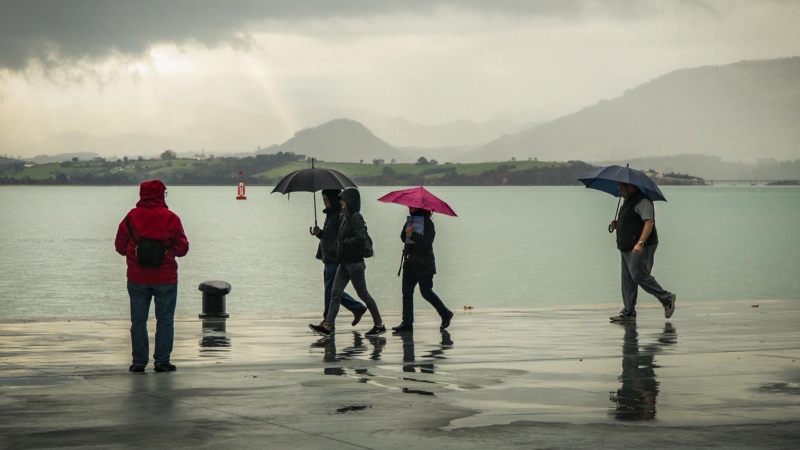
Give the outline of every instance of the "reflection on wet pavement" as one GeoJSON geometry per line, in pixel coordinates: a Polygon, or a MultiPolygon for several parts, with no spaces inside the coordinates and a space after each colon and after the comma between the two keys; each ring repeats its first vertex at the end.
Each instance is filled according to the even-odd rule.
{"type": "Polygon", "coordinates": [[[212,319],[202,319],[202,337],[199,343],[200,351],[199,353],[201,357],[218,357],[223,355],[229,353],[231,345],[231,341],[227,334],[227,323],[225,318],[214,318],[212,319]]]}
{"type": "MultiPolygon", "coordinates": [[[[435,374],[435,366],[433,362],[418,363],[415,351],[414,331],[397,332],[388,338],[384,336],[366,338],[372,348],[371,353],[360,332],[352,331],[350,335],[345,333],[341,334],[323,337],[309,345],[311,349],[324,349],[323,359],[324,363],[342,363],[351,362],[365,357],[372,361],[380,361],[382,352],[386,346],[388,341],[399,339],[402,344],[403,354],[402,371],[406,373],[417,373],[431,375],[435,374]],[[349,337],[352,336],[352,345],[340,350],[337,346],[346,341],[349,345],[349,337]]],[[[341,376],[350,376],[360,383],[400,390],[405,393],[429,396],[435,396],[434,392],[403,386],[392,386],[396,381],[438,385],[443,383],[437,381],[405,377],[383,376],[372,373],[366,368],[324,367],[322,372],[326,375],[341,376]]],[[[443,330],[437,347],[426,350],[419,358],[425,360],[437,360],[446,359],[445,351],[453,347],[453,343],[450,333],[443,330]]]]}
{"type": "Polygon", "coordinates": [[[660,384],[656,379],[655,369],[659,367],[656,363],[655,356],[666,347],[677,343],[677,333],[671,323],[666,323],[663,330],[655,342],[640,347],[636,322],[628,322],[622,324],[624,331],[622,350],[622,375],[618,378],[622,385],[617,391],[610,393],[610,401],[615,404],[609,410],[609,415],[617,420],[632,421],[651,420],[656,417],[656,405],[660,384]]]}

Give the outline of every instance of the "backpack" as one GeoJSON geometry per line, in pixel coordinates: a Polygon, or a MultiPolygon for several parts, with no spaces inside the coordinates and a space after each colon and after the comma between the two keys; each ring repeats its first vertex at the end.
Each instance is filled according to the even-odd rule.
{"type": "MultiPolygon", "coordinates": [[[[368,232],[368,228],[366,225],[366,221],[364,221],[365,225],[365,233],[366,237],[364,247],[362,254],[363,258],[370,258],[374,257],[374,252],[373,241],[368,232]]],[[[363,221],[363,215],[362,218],[363,221]]]]}
{"type": "Polygon", "coordinates": [[[155,268],[160,267],[163,261],[163,258],[166,253],[166,248],[161,241],[145,238],[140,238],[138,242],[135,240],[133,232],[133,228],[130,221],[130,217],[126,215],[126,224],[128,228],[129,234],[135,245],[135,252],[137,263],[141,266],[155,268]]]}

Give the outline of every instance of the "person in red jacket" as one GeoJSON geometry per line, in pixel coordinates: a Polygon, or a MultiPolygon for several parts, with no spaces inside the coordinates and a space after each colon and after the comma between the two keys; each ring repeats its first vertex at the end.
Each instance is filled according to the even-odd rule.
{"type": "Polygon", "coordinates": [[[155,372],[176,371],[176,366],[170,363],[174,337],[174,316],[177,300],[178,265],[175,258],[185,256],[190,248],[180,218],[168,208],[165,201],[167,187],[159,180],[151,180],[140,184],[140,200],[119,225],[115,241],[116,251],[127,258],[127,287],[130,299],[132,356],[131,372],[144,372],[149,356],[149,341],[147,327],[151,299],[155,298],[156,332],[155,336],[154,367],[155,372]],[[155,241],[163,246],[164,251],[159,264],[140,262],[142,255],[137,255],[137,249],[143,241],[155,241]]]}

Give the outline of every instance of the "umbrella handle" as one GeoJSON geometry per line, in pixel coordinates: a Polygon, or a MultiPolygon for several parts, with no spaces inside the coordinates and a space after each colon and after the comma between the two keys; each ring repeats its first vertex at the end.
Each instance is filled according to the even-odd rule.
{"type": "Polygon", "coordinates": [[[400,267],[399,265],[397,276],[399,277],[401,274],[404,258],[406,249],[405,250],[405,245],[404,247],[401,256],[400,267]]]}
{"type": "MultiPolygon", "coordinates": [[[[620,196],[616,210],[615,215],[614,221],[617,221],[618,218],[619,206],[621,202],[622,197],[620,196]]],[[[614,231],[614,227],[613,229],[612,224],[609,224],[608,228],[608,232],[611,233],[615,232],[614,231]]]]}
{"type": "MultiPolygon", "coordinates": [[[[313,235],[313,228],[318,227],[317,218],[316,196],[316,192],[313,193],[314,206],[314,227],[309,228],[309,233],[313,235]]],[[[313,166],[313,157],[312,159],[312,168],[313,166]]]]}

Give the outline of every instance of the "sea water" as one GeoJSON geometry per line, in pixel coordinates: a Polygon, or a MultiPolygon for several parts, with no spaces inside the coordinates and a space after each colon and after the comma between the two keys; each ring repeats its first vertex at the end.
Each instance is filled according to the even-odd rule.
{"type": "MultiPolygon", "coordinates": [[[[434,246],[438,271],[433,288],[451,309],[519,308],[603,304],[615,309],[620,305],[620,257],[607,226],[614,217],[617,199],[609,194],[577,187],[430,187],[431,191],[449,203],[459,217],[433,216],[437,232],[434,246]]],[[[68,187],[0,186],[0,319],[84,317],[127,318],[128,314],[125,259],[115,252],[113,243],[119,224],[138,199],[138,187],[68,187]]],[[[321,312],[323,307],[322,263],[315,258],[318,240],[308,233],[311,226],[324,223],[321,197],[316,195],[316,220],[312,193],[270,194],[271,187],[248,187],[248,199],[236,201],[236,186],[220,187],[169,186],[167,204],[181,218],[191,247],[188,256],[179,259],[179,315],[197,315],[201,310],[200,282],[220,279],[233,285],[226,302],[230,314],[257,313],[284,314],[321,312]]],[[[663,187],[668,202],[655,202],[660,243],[652,272],[665,289],[676,292],[680,303],[722,300],[800,299],[800,189],[793,187],[663,187]]],[[[409,210],[403,206],[376,202],[381,195],[402,187],[361,187],[362,211],[374,241],[375,257],[367,261],[367,281],[370,292],[384,312],[401,309],[401,282],[397,275],[403,245],[399,236],[409,210]]],[[[642,291],[639,303],[655,304],[656,300],[642,291]]],[[[420,296],[418,310],[428,307],[420,296]]]]}

